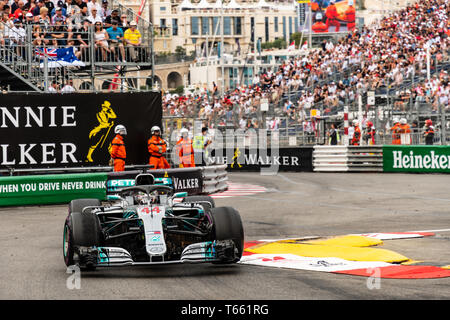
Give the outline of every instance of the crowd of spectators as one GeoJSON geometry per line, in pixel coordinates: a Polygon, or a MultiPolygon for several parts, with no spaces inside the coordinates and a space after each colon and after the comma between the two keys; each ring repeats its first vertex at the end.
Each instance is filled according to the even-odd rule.
{"type": "Polygon", "coordinates": [[[446,113],[450,111],[450,85],[448,71],[444,70],[438,75],[434,75],[431,79],[419,84],[413,88],[413,98],[416,103],[424,103],[431,104],[432,108],[432,112],[436,113],[439,112],[439,106],[443,107],[446,113]]]}
{"type": "MultiPolygon", "coordinates": [[[[222,122],[231,122],[238,127],[259,127],[261,99],[267,99],[270,104],[278,106],[279,115],[285,116],[301,124],[308,120],[309,109],[321,105],[325,115],[331,114],[344,105],[354,103],[359,90],[365,91],[383,88],[395,88],[414,75],[426,76],[427,68],[427,50],[433,56],[432,63],[436,64],[448,59],[450,39],[449,16],[450,5],[447,0],[432,0],[414,3],[372,24],[355,30],[335,43],[325,41],[319,48],[310,51],[305,55],[288,59],[275,70],[269,69],[254,77],[251,85],[242,85],[220,97],[216,84],[212,92],[204,90],[182,96],[167,94],[163,97],[163,115],[205,118],[211,127],[217,118],[222,122]]],[[[142,37],[134,21],[127,21],[127,15],[116,10],[111,10],[107,0],[13,0],[0,0],[0,44],[15,47],[18,55],[23,53],[21,46],[27,37],[25,26],[32,28],[32,41],[35,46],[60,47],[74,47],[75,56],[82,60],[86,57],[91,40],[88,30],[92,30],[98,59],[105,61],[138,61],[137,47],[141,46],[142,37]]],[[[399,91],[394,106],[395,110],[404,111],[412,97],[415,102],[431,104],[433,111],[437,111],[439,104],[445,105],[448,110],[449,93],[447,75],[434,74],[431,80],[417,84],[408,90],[399,91]]]]}
{"type": "Polygon", "coordinates": [[[450,87],[448,71],[446,70],[442,70],[437,74],[435,74],[428,79],[413,85],[410,89],[400,91],[395,100],[394,105],[394,111],[407,111],[409,107],[410,107],[417,111],[421,106],[425,106],[428,110],[431,105],[431,113],[438,113],[440,105],[447,113],[450,109],[449,101],[450,95],[450,87]]]}
{"type": "MultiPolygon", "coordinates": [[[[286,60],[275,70],[268,70],[256,77],[251,85],[239,87],[226,93],[222,98],[209,94],[206,89],[182,96],[167,94],[163,97],[163,115],[205,118],[210,127],[218,117],[224,121],[234,121],[235,126],[258,127],[254,115],[258,113],[261,99],[268,99],[271,104],[281,105],[281,114],[308,126],[309,109],[321,104],[325,114],[330,114],[341,106],[354,103],[358,93],[385,88],[395,89],[414,76],[425,77],[427,72],[427,52],[433,57],[432,62],[433,66],[448,60],[450,39],[449,0],[431,0],[418,2],[393,13],[370,25],[355,30],[335,43],[325,41],[320,48],[309,51],[307,55],[286,60]],[[293,101],[285,99],[280,103],[281,98],[292,92],[300,92],[293,101]]],[[[434,74],[432,79],[418,85],[410,90],[417,100],[430,103],[435,111],[439,103],[444,104],[448,107],[449,93],[448,78],[443,72],[441,76],[434,74]]],[[[401,111],[405,104],[394,106],[401,111]]]]}
{"type": "Polygon", "coordinates": [[[16,53],[20,55],[24,53],[20,46],[25,43],[27,35],[26,28],[31,28],[32,43],[37,47],[60,48],[73,47],[77,59],[88,59],[87,50],[90,46],[92,39],[97,52],[98,59],[102,61],[115,62],[138,62],[139,55],[137,50],[142,44],[142,36],[137,27],[136,21],[128,21],[125,13],[120,13],[117,9],[111,10],[107,0],[0,0],[0,44],[4,46],[16,47],[16,53]],[[93,32],[93,40],[89,34],[90,28],[93,32]]]}

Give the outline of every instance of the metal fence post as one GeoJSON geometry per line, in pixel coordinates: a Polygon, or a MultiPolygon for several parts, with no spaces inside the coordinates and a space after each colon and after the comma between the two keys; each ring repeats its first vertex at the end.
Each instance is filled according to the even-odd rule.
{"type": "Polygon", "coordinates": [[[441,113],[441,145],[447,145],[446,137],[446,118],[444,105],[441,104],[439,100],[438,101],[438,106],[441,113]]]}
{"type": "Polygon", "coordinates": [[[31,65],[33,57],[32,56],[32,34],[31,25],[27,25],[26,27],[27,35],[27,57],[26,62],[27,60],[28,75],[31,76],[32,70],[31,65]]]}
{"type": "Polygon", "coordinates": [[[95,44],[93,32],[95,26],[90,26],[89,29],[89,35],[90,49],[91,69],[91,91],[95,92],[95,44]]]}
{"type": "Polygon", "coordinates": [[[152,23],[150,23],[150,35],[151,39],[150,43],[151,49],[151,70],[152,74],[151,79],[151,86],[153,90],[154,82],[154,78],[155,74],[154,73],[155,71],[154,66],[155,62],[154,57],[154,28],[152,23]]]}
{"type": "Polygon", "coordinates": [[[48,56],[45,43],[44,41],[43,53],[44,51],[44,92],[48,92],[49,85],[48,80],[49,82],[48,71],[48,56]]]}

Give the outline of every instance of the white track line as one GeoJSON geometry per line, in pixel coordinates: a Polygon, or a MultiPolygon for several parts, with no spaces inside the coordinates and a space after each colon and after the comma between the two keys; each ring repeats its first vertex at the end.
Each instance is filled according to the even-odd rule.
{"type": "Polygon", "coordinates": [[[422,233],[429,232],[450,232],[450,229],[438,229],[436,230],[431,230],[415,231],[410,231],[411,233],[418,232],[424,232],[422,233]]]}

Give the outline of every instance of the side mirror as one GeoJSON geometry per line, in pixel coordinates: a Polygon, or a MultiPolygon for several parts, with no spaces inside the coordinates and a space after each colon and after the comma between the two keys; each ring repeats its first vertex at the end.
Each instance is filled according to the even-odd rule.
{"type": "Polygon", "coordinates": [[[186,192],[177,192],[179,193],[175,193],[173,196],[173,198],[183,198],[187,196],[189,194],[186,192]]]}

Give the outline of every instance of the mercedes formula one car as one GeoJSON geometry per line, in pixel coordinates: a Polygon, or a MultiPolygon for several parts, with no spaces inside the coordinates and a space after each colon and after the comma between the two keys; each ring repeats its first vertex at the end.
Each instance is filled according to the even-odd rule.
{"type": "Polygon", "coordinates": [[[64,225],[63,244],[64,261],[67,266],[78,265],[81,270],[94,270],[98,267],[127,266],[180,263],[207,263],[226,264],[238,262],[242,256],[244,243],[244,232],[239,212],[230,207],[216,207],[213,199],[208,196],[189,196],[185,193],[175,193],[172,187],[161,184],[155,184],[155,178],[150,174],[142,174],[136,177],[134,186],[123,188],[116,194],[108,196],[108,201],[103,204],[98,199],[79,199],[71,201],[69,205],[69,213],[64,225]]]}

